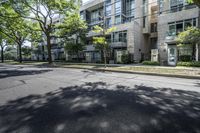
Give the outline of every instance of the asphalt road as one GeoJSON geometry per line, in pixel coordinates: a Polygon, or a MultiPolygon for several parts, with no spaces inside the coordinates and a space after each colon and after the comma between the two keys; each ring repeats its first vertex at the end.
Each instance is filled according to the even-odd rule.
{"type": "Polygon", "coordinates": [[[23,66],[14,66],[0,64],[0,133],[200,133],[200,81],[193,79],[187,79],[129,74],[102,72],[97,72],[93,71],[76,69],[54,68],[23,66]]]}

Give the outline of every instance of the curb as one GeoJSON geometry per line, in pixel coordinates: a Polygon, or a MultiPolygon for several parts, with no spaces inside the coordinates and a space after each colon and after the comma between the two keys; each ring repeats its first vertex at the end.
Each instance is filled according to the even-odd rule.
{"type": "Polygon", "coordinates": [[[122,73],[135,74],[146,75],[157,76],[172,77],[177,78],[192,79],[200,79],[200,76],[194,76],[184,75],[180,75],[164,74],[153,73],[143,72],[130,71],[116,70],[112,70],[104,69],[88,68],[72,67],[60,66],[56,66],[58,67],[67,68],[78,69],[82,69],[86,70],[85,69],[94,71],[105,72],[111,72],[122,73]]]}

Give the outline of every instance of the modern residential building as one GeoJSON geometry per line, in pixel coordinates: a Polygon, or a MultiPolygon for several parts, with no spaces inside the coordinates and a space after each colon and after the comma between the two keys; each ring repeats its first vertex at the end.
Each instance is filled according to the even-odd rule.
{"type": "MultiPolygon", "coordinates": [[[[88,31],[85,50],[79,53],[82,61],[87,62],[102,62],[102,55],[100,50],[96,48],[93,42],[93,37],[100,35],[92,32],[94,26],[97,25],[101,26],[105,28],[115,27],[117,29],[110,34],[106,36],[108,42],[110,46],[109,57],[109,63],[122,63],[122,54],[128,54],[131,56],[131,60],[135,62],[139,62],[144,60],[159,61],[163,65],[176,65],[177,61],[178,61],[180,56],[184,55],[188,55],[192,57],[192,46],[184,47],[177,47],[176,36],[182,31],[191,26],[198,26],[200,18],[200,9],[196,6],[192,4],[188,4],[185,0],[91,0],[82,5],[80,9],[80,14],[81,18],[87,22],[88,26],[88,31]]],[[[64,45],[61,44],[59,39],[52,38],[52,53],[53,59],[58,60],[65,59],[70,61],[77,59],[77,55],[71,55],[63,49],[64,45]]],[[[54,19],[54,23],[58,23],[62,21],[62,17],[58,17],[54,19]]],[[[46,43],[41,41],[41,46],[46,43]]],[[[39,58],[42,58],[41,54],[39,58]]],[[[44,58],[47,59],[47,56],[44,58]]]]}
{"type": "Polygon", "coordinates": [[[142,60],[147,60],[160,61],[164,65],[176,65],[177,60],[179,55],[184,54],[191,54],[191,48],[177,49],[176,36],[179,32],[183,31],[186,27],[191,26],[198,26],[199,11],[198,7],[194,5],[190,5],[184,0],[92,0],[81,6],[80,12],[81,18],[85,20],[88,24],[90,30],[87,37],[87,45],[85,51],[85,56],[86,62],[97,62],[101,60],[101,52],[95,48],[92,42],[92,37],[99,36],[91,31],[94,25],[98,25],[102,26],[103,25],[108,28],[113,26],[117,29],[107,37],[110,43],[111,52],[110,53],[110,58],[111,62],[117,63],[121,63],[121,58],[122,54],[127,53],[131,54],[132,58],[135,62],[139,62],[142,60]]]}
{"type": "Polygon", "coordinates": [[[157,21],[158,27],[158,41],[157,39],[160,58],[161,63],[164,65],[176,65],[177,61],[178,61],[180,56],[183,55],[190,55],[192,58],[192,47],[186,47],[182,48],[178,47],[177,46],[176,38],[178,34],[179,33],[183,31],[187,28],[192,26],[197,27],[199,23],[200,11],[198,7],[192,4],[189,5],[186,1],[187,0],[160,0],[159,3],[159,13],[157,21]]]}
{"type": "MultiPolygon", "coordinates": [[[[81,16],[88,24],[90,30],[92,30],[93,26],[98,25],[102,26],[103,24],[106,28],[115,27],[117,28],[114,32],[107,36],[107,39],[110,43],[110,49],[111,47],[110,56],[110,61],[116,63],[120,63],[122,54],[127,53],[132,54],[132,59],[139,62],[144,56],[146,52],[145,47],[144,39],[148,30],[149,30],[146,23],[143,26],[143,19],[139,19],[139,17],[143,16],[145,10],[142,8],[137,8],[144,4],[145,1],[137,0],[105,0],[107,1],[101,0],[94,0],[84,4],[81,8],[80,12],[81,16]]],[[[95,49],[94,45],[92,43],[92,37],[99,36],[91,31],[88,34],[87,46],[85,51],[86,55],[86,62],[97,62],[101,60],[101,55],[100,51],[95,49]]]]}

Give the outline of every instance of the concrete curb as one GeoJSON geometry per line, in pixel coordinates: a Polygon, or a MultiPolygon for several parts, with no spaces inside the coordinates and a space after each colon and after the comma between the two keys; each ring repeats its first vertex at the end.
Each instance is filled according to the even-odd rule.
{"type": "Polygon", "coordinates": [[[85,69],[94,71],[105,72],[109,72],[124,73],[135,74],[146,75],[157,76],[172,77],[177,78],[192,79],[200,79],[200,76],[196,76],[184,75],[177,75],[167,74],[151,73],[145,72],[131,71],[115,70],[104,69],[100,68],[84,68],[76,67],[68,66],[70,67],[66,66],[56,66],[58,67],[67,68],[78,69],[82,69],[86,70],[85,69]]]}

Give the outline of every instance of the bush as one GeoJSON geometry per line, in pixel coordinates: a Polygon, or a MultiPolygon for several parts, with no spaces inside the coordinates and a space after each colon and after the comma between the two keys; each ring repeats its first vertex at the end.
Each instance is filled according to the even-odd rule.
{"type": "Polygon", "coordinates": [[[160,63],[156,61],[143,61],[142,64],[145,65],[160,65],[160,63]]]}
{"type": "Polygon", "coordinates": [[[177,65],[178,66],[193,67],[200,67],[200,61],[198,62],[178,62],[177,65]]]}
{"type": "Polygon", "coordinates": [[[191,61],[192,57],[191,55],[181,55],[180,57],[179,55],[179,60],[183,62],[187,62],[191,61]]]}
{"type": "Polygon", "coordinates": [[[123,54],[121,58],[122,58],[122,62],[123,64],[127,64],[132,63],[131,60],[131,54],[123,54]]]}

